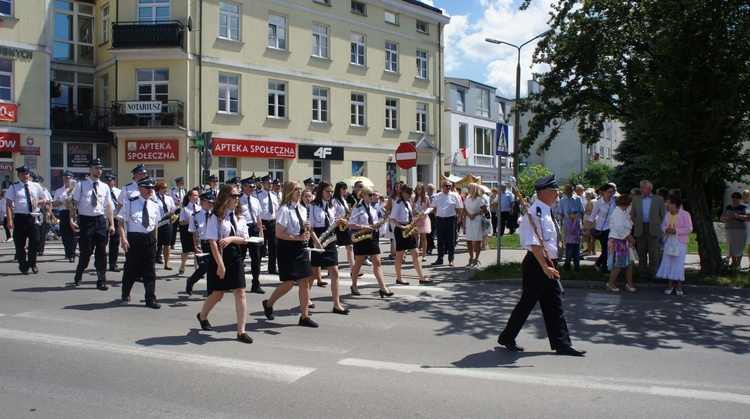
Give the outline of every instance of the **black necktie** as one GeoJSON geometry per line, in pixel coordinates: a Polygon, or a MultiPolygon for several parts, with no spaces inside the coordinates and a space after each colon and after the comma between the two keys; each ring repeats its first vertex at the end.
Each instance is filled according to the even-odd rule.
{"type": "Polygon", "coordinates": [[[149,226],[149,221],[150,223],[149,216],[147,207],[148,203],[148,200],[145,200],[144,203],[142,213],[142,223],[143,227],[148,228],[149,226]]]}
{"type": "Polygon", "coordinates": [[[230,212],[229,214],[230,222],[232,229],[231,235],[236,235],[237,228],[233,212],[230,212]]]}
{"type": "Polygon", "coordinates": [[[327,211],[328,206],[326,202],[325,201],[321,201],[323,202],[324,214],[325,223],[324,226],[326,230],[330,227],[330,224],[328,210],[327,211]]]}
{"type": "Polygon", "coordinates": [[[161,200],[163,205],[163,209],[164,213],[168,212],[168,209],[165,200],[164,196],[160,195],[158,195],[160,200],[161,200]]]}
{"type": "Polygon", "coordinates": [[[267,191],[267,199],[268,211],[271,215],[273,218],[274,214],[274,210],[271,198],[271,192],[269,191],[267,191]]]}
{"type": "Polygon", "coordinates": [[[113,191],[111,191],[111,195],[114,205],[117,205],[118,203],[115,195],[113,191]]]}
{"type": "Polygon", "coordinates": [[[24,184],[25,193],[27,202],[28,209],[29,213],[32,213],[33,212],[29,188],[28,184],[24,184]]]}
{"type": "Polygon", "coordinates": [[[93,208],[96,208],[98,204],[97,196],[98,182],[94,180],[93,184],[91,200],[91,204],[93,208]]]}
{"type": "Polygon", "coordinates": [[[369,205],[363,205],[363,208],[367,214],[369,225],[373,225],[373,219],[371,213],[369,209],[369,205]]]}
{"type": "Polygon", "coordinates": [[[408,201],[404,201],[404,204],[407,210],[408,218],[408,223],[411,223],[412,221],[412,213],[408,201]]]}
{"type": "Polygon", "coordinates": [[[303,220],[299,211],[299,207],[297,206],[295,206],[295,210],[300,226],[300,230],[299,234],[302,235],[304,232],[304,224],[303,220]]]}
{"type": "Polygon", "coordinates": [[[251,219],[247,220],[247,224],[254,224],[255,222],[252,205],[251,206],[250,196],[246,195],[245,194],[247,209],[248,207],[248,213],[250,218],[251,219]]]}

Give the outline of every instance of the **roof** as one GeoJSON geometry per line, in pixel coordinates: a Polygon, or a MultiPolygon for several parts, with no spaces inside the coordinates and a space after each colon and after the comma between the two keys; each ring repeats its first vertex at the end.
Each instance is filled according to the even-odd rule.
{"type": "Polygon", "coordinates": [[[403,2],[418,6],[436,13],[443,14],[441,10],[432,6],[428,5],[417,0],[402,0],[403,2]]]}

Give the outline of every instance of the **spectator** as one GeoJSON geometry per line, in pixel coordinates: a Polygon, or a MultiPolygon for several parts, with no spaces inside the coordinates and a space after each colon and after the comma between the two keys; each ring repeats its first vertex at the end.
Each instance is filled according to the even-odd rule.
{"type": "Polygon", "coordinates": [[[643,196],[634,196],[632,204],[631,215],[634,225],[634,236],[637,242],[636,247],[638,251],[639,268],[640,278],[654,277],[659,265],[659,244],[662,233],[661,226],[664,216],[664,203],[661,197],[652,193],[653,186],[649,180],[641,180],[640,187],[643,196]]]}
{"type": "Polygon", "coordinates": [[[573,208],[568,214],[564,224],[565,240],[566,245],[565,246],[566,253],[565,262],[563,268],[566,271],[570,269],[571,259],[573,262],[575,272],[579,272],[580,266],[580,247],[581,239],[584,235],[577,213],[573,208]]]}
{"type": "MultiPolygon", "coordinates": [[[[434,248],[434,244],[436,223],[435,212],[430,212],[429,216],[431,227],[431,229],[427,236],[427,254],[431,255],[434,248]]],[[[435,195],[435,187],[431,182],[427,186],[427,196],[431,203],[434,193],[435,195]]]]}
{"type": "Polygon", "coordinates": [[[602,251],[595,263],[595,267],[599,272],[608,273],[607,266],[608,254],[608,238],[610,230],[610,217],[615,208],[613,197],[615,193],[615,188],[610,182],[601,188],[600,195],[595,204],[588,221],[595,222],[595,226],[592,228],[591,233],[594,238],[599,240],[602,251]]]}
{"type": "Polygon", "coordinates": [[[738,192],[731,193],[731,204],[726,207],[720,220],[726,224],[726,232],[728,248],[728,253],[731,258],[731,267],[736,270],[740,268],[741,260],[747,240],[747,230],[746,223],[750,218],[750,212],[747,207],[741,204],[742,195],[738,192]]]}
{"type": "MultiPolygon", "coordinates": [[[[749,213],[750,211],[750,190],[744,190],[742,193],[742,205],[743,205],[748,208],[749,213]]],[[[747,243],[748,247],[747,254],[749,262],[750,260],[750,231],[749,231],[747,237],[748,235],[747,243]]]]}
{"type": "Polygon", "coordinates": [[[498,208],[500,212],[499,236],[503,236],[505,234],[505,230],[507,227],[512,235],[515,230],[515,226],[511,218],[514,213],[514,197],[512,193],[507,190],[507,185],[502,183],[500,191],[498,208]]]}
{"type": "MultiPolygon", "coordinates": [[[[564,187],[564,192],[560,199],[559,203],[556,209],[556,213],[560,222],[564,221],[569,213],[575,213],[576,217],[580,217],[584,212],[584,207],[581,198],[577,195],[573,193],[573,186],[568,184],[564,187]]],[[[577,218],[580,225],[582,219],[577,218]]]]}
{"type": "Polygon", "coordinates": [[[464,203],[466,239],[470,259],[466,267],[471,268],[475,268],[480,265],[479,258],[484,233],[484,229],[482,225],[488,205],[487,199],[483,195],[483,190],[477,183],[471,183],[468,187],[468,195],[464,203]]]}
{"type": "Polygon", "coordinates": [[[612,211],[610,222],[610,229],[608,245],[608,258],[607,262],[610,273],[609,281],[606,286],[606,290],[610,292],[620,292],[616,285],[616,280],[621,270],[625,267],[626,277],[626,291],[633,293],[637,291],[633,284],[633,269],[630,249],[636,241],[631,234],[633,223],[629,213],[632,200],[631,195],[622,195],[615,199],[616,208],[612,211]]]}
{"type": "Polygon", "coordinates": [[[586,203],[584,206],[583,226],[584,235],[587,246],[585,250],[583,251],[582,256],[587,255],[596,255],[596,240],[590,232],[595,228],[596,223],[589,221],[592,212],[596,201],[596,193],[591,187],[585,191],[586,203]]]}
{"type": "Polygon", "coordinates": [[[495,186],[491,190],[491,194],[489,200],[490,204],[490,208],[492,227],[492,235],[495,236],[497,235],[498,223],[499,223],[498,210],[498,190],[495,186]]]}
{"type": "Polygon", "coordinates": [[[687,246],[689,239],[688,235],[692,230],[692,224],[690,214],[682,209],[682,201],[677,195],[670,195],[667,200],[668,212],[663,220],[661,228],[666,237],[665,244],[666,251],[656,276],[661,279],[667,279],[669,283],[668,287],[665,291],[665,295],[669,295],[676,290],[678,297],[683,295],[682,283],[685,281],[684,269],[687,246]]]}

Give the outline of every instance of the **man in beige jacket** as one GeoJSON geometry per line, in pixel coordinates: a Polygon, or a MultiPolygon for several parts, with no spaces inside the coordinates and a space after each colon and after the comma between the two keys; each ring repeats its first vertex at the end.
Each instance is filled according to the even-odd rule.
{"type": "Polygon", "coordinates": [[[652,193],[653,186],[649,180],[642,180],[640,184],[641,196],[635,196],[631,205],[631,217],[634,229],[633,235],[636,239],[639,262],[639,272],[641,278],[655,277],[659,264],[659,246],[662,233],[661,226],[665,213],[664,201],[662,197],[652,193]]]}

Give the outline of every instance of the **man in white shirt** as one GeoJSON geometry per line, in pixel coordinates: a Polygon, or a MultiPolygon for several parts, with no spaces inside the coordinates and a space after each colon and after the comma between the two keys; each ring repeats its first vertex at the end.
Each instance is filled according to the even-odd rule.
{"type": "Polygon", "coordinates": [[[438,245],[438,259],[430,265],[443,265],[443,256],[447,251],[449,259],[449,266],[454,266],[455,246],[456,222],[457,217],[460,216],[463,205],[461,197],[456,193],[449,191],[452,184],[449,180],[444,180],[441,185],[442,192],[432,196],[431,205],[435,209],[436,223],[436,229],[438,245]]]}
{"type": "Polygon", "coordinates": [[[277,274],[276,250],[277,242],[275,227],[275,220],[276,214],[279,208],[279,200],[272,190],[272,181],[271,176],[265,176],[261,178],[263,185],[263,190],[255,194],[260,204],[261,209],[260,216],[262,220],[263,228],[263,236],[265,240],[264,246],[267,246],[268,266],[268,274],[277,274]]]}
{"type": "MultiPolygon", "coordinates": [[[[108,271],[115,272],[120,272],[117,266],[117,262],[119,255],[120,238],[118,226],[119,220],[114,218],[115,226],[114,224],[115,233],[110,235],[108,249],[108,258],[109,266],[108,271]]],[[[117,176],[111,173],[104,176],[104,180],[110,188],[110,194],[114,206],[118,208],[119,204],[117,197],[121,195],[121,190],[115,186],[116,184],[117,176]]]]}
{"type": "MultiPolygon", "coordinates": [[[[184,177],[179,177],[175,179],[175,186],[169,190],[169,194],[172,198],[174,202],[177,207],[181,207],[183,199],[185,196],[186,192],[184,187],[185,183],[184,177]]],[[[179,220],[176,220],[172,225],[172,234],[170,244],[171,249],[174,250],[177,236],[177,233],[179,229],[179,220]]]]}
{"type": "MultiPolygon", "coordinates": [[[[240,200],[243,216],[247,226],[249,237],[258,237],[263,238],[262,221],[260,217],[261,209],[260,203],[254,194],[255,186],[255,180],[251,177],[240,180],[242,193],[240,200]]],[[[243,252],[248,252],[250,257],[252,282],[250,293],[264,294],[259,281],[261,258],[260,250],[261,246],[257,244],[248,243],[243,246],[243,252]]]]}
{"type": "Polygon", "coordinates": [[[71,213],[69,206],[69,200],[73,197],[69,194],[72,193],[71,181],[75,178],[75,174],[66,171],[63,175],[63,186],[56,190],[54,196],[52,206],[59,209],[58,215],[60,232],[65,254],[65,259],[71,263],[75,263],[76,240],[76,236],[70,225],[71,213]]]}
{"type": "Polygon", "coordinates": [[[13,235],[17,259],[19,264],[19,269],[22,274],[26,275],[30,269],[35,275],[38,271],[36,266],[39,240],[39,231],[36,205],[45,202],[45,195],[43,189],[37,184],[30,181],[29,170],[26,166],[15,168],[20,181],[11,185],[6,192],[6,215],[8,219],[8,228],[13,230],[13,235]],[[28,254],[25,248],[28,240],[28,254]]]}

